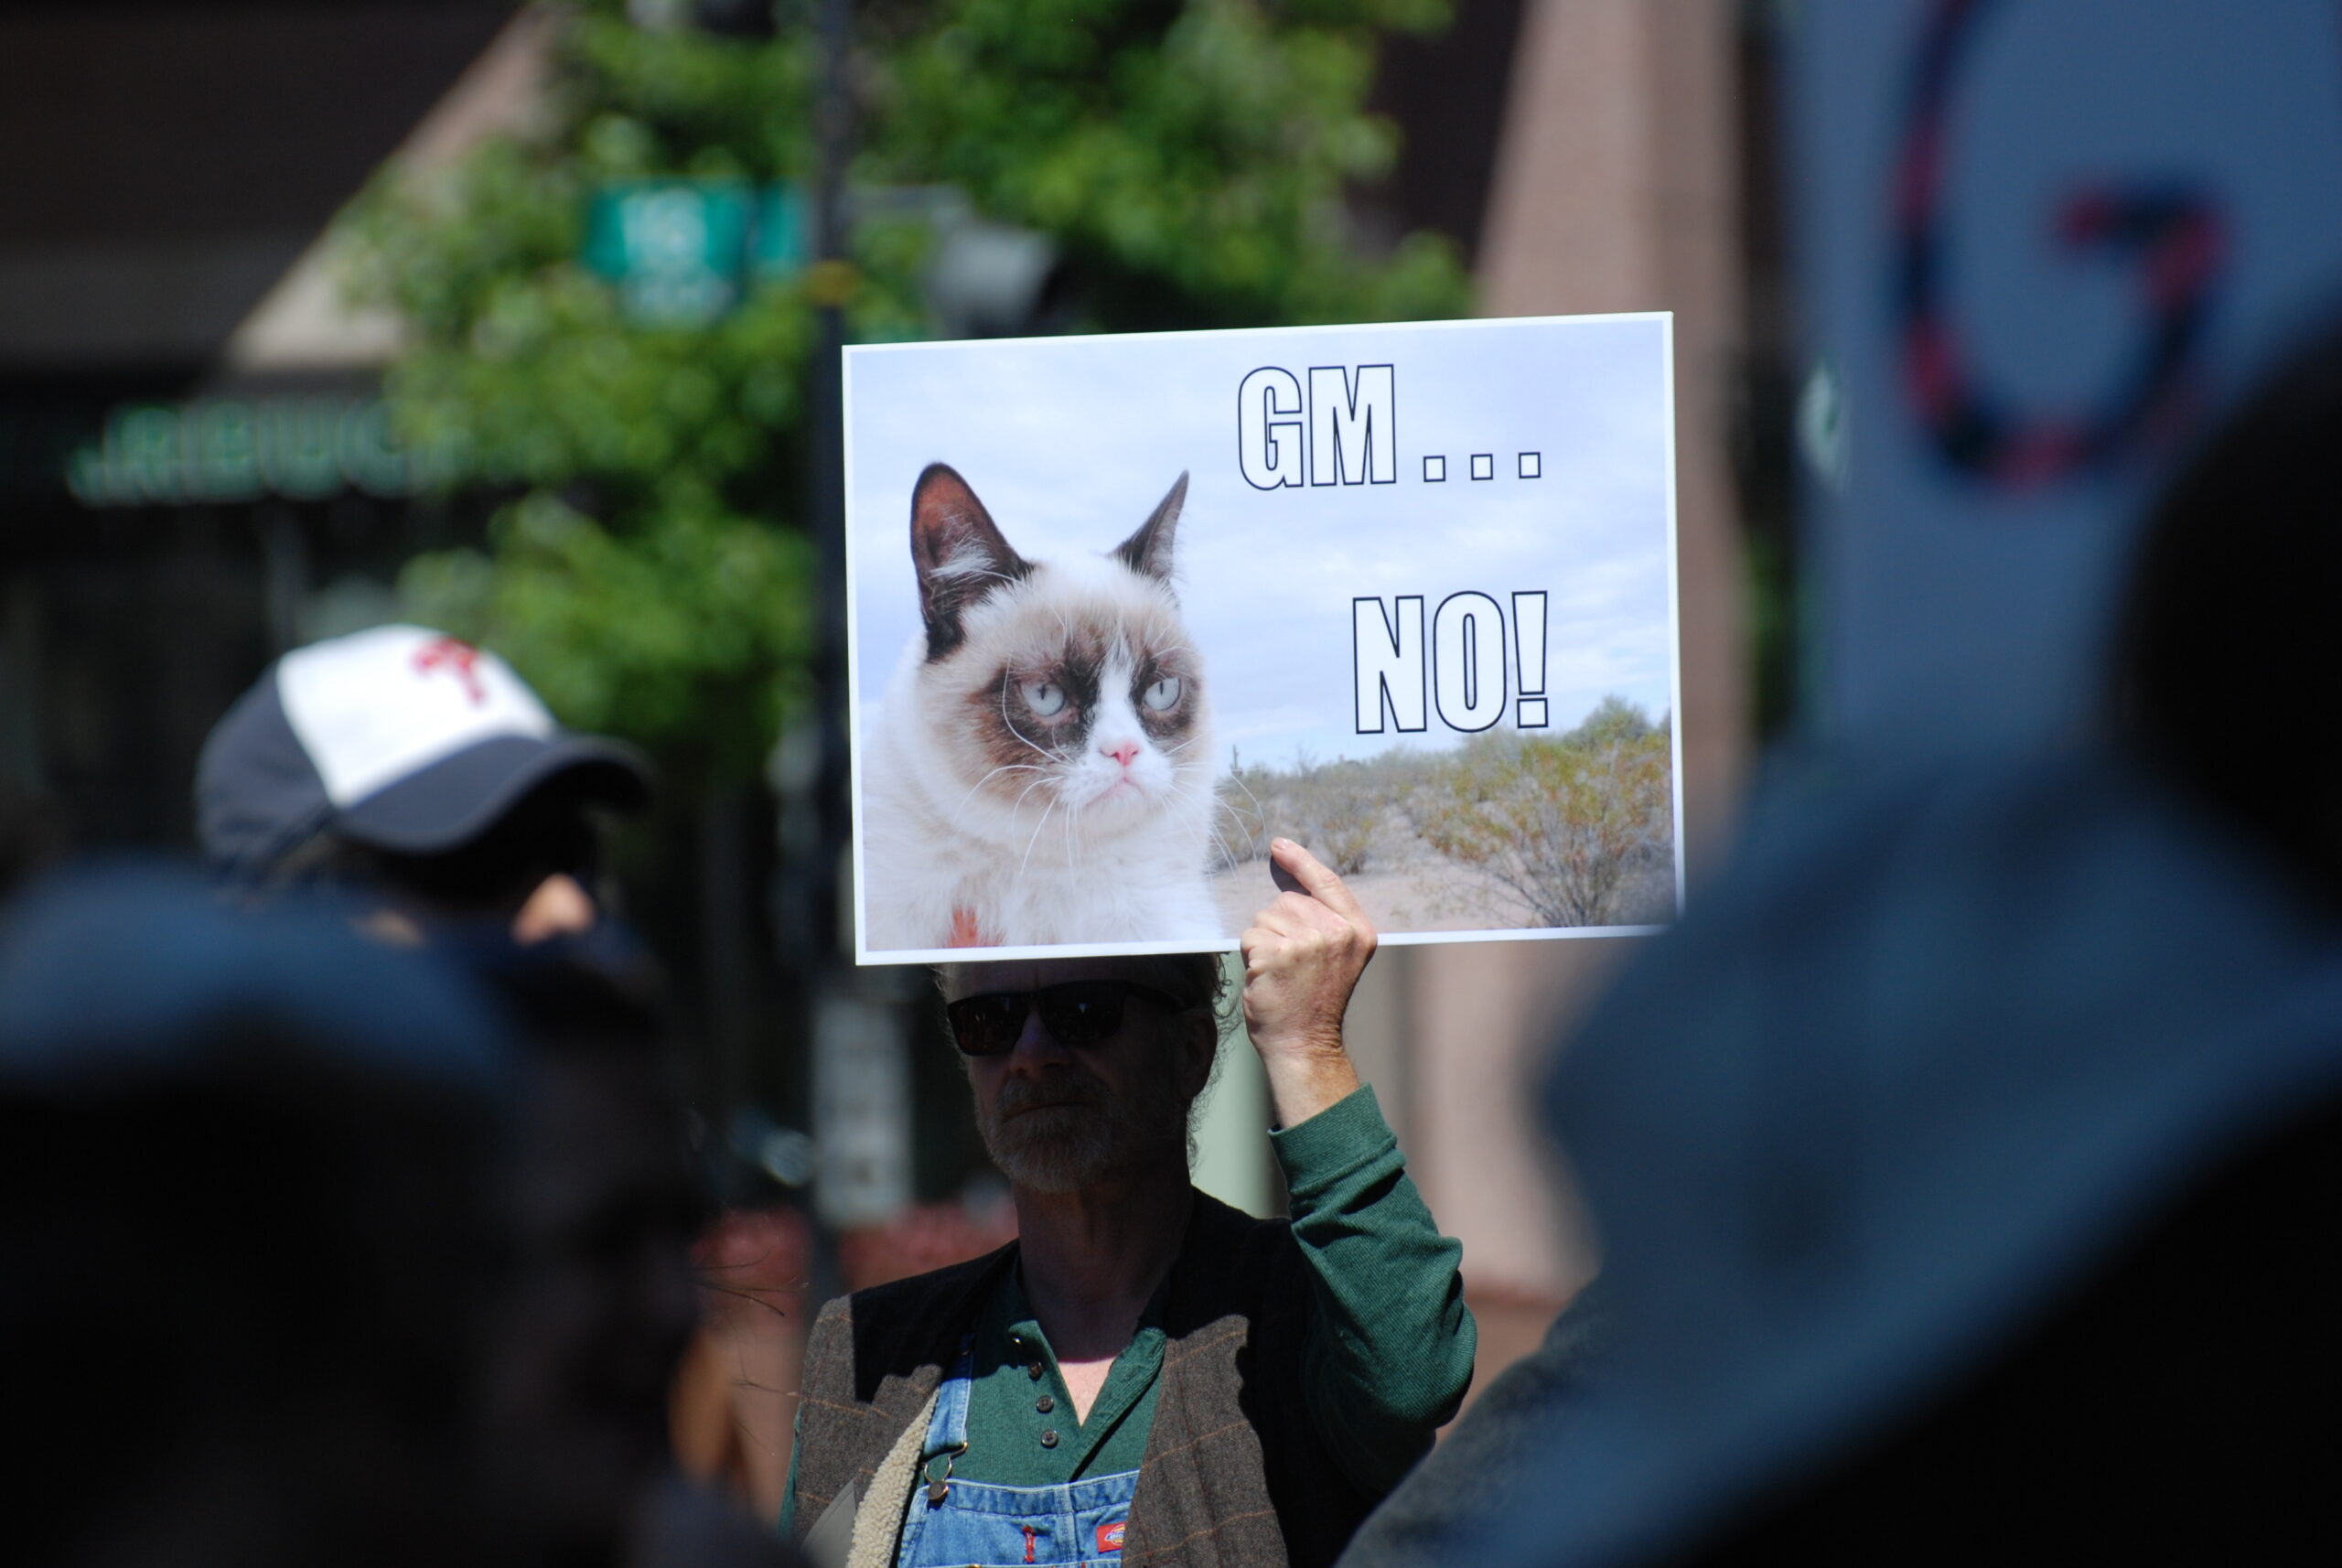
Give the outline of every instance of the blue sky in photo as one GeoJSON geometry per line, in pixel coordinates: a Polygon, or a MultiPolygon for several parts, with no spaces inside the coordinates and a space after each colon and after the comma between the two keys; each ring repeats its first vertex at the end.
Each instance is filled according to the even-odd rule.
{"type": "Polygon", "coordinates": [[[973,342],[848,350],[849,555],[857,620],[858,710],[867,723],[907,646],[920,631],[908,543],[910,489],[928,462],[948,462],[964,476],[1015,547],[1030,558],[1108,551],[1141,523],[1183,468],[1191,479],[1176,551],[1181,602],[1205,663],[1221,742],[1252,763],[1371,756],[1395,745],[1444,746],[1461,738],[1436,716],[1422,736],[1358,735],[1353,715],[1352,597],[1423,595],[1428,616],[1448,594],[1477,589],[1509,610],[1515,590],[1549,594],[1545,685],[1552,729],[1565,728],[1614,692],[1655,715],[1671,708],[1674,648],[1670,618],[1665,322],[1653,317],[973,342]],[[1311,366],[1394,365],[1398,482],[1257,490],[1239,467],[1238,387],[1263,364],[1289,369],[1306,388],[1311,366]],[[1493,456],[1493,479],[1469,478],[1473,454],[1493,456]],[[1424,481],[1423,457],[1445,457],[1445,482],[1424,481]],[[1518,478],[1520,453],[1537,452],[1542,478],[1518,478]]]}

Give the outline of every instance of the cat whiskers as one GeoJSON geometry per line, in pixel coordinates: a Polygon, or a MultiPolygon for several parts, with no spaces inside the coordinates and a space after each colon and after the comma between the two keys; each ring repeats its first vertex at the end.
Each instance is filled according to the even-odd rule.
{"type": "Polygon", "coordinates": [[[1034,741],[1016,728],[1013,720],[1006,717],[1004,703],[1004,721],[1010,734],[1032,749],[1054,761],[1060,760],[1059,754],[1034,741]]]}
{"type": "MultiPolygon", "coordinates": [[[[1241,790],[1252,806],[1255,818],[1265,826],[1266,821],[1265,809],[1237,771],[1231,768],[1227,777],[1241,790]]],[[[1228,808],[1233,816],[1234,812],[1232,806],[1228,808]]]]}
{"type": "MultiPolygon", "coordinates": [[[[1000,696],[1004,726],[1020,741],[1054,762],[1062,760],[1059,754],[1044,747],[1018,730],[1008,709],[1007,689],[1004,684],[1000,696]]],[[[1047,800],[1020,861],[1018,875],[1023,875],[1050,814],[1056,810],[1059,802],[1055,797],[1047,800]]],[[[1034,790],[1048,781],[1048,770],[1037,765],[1009,765],[1032,770],[1042,775],[1026,786],[1011,807],[1012,821],[1021,811],[1023,802],[1034,790]]]]}
{"type": "Polygon", "coordinates": [[[1068,843],[1067,852],[1069,868],[1078,867],[1080,861],[1080,847],[1083,842],[1082,836],[1073,832],[1073,820],[1080,809],[1077,807],[1069,810],[1066,821],[1068,843]]]}
{"type": "Polygon", "coordinates": [[[1220,868],[1230,868],[1244,863],[1238,860],[1234,854],[1232,847],[1215,825],[1207,828],[1211,842],[1217,852],[1220,868]]]}
{"type": "MultiPolygon", "coordinates": [[[[1219,864],[1224,867],[1240,864],[1234,856],[1231,846],[1218,827],[1219,811],[1208,811],[1205,822],[1205,831],[1217,851],[1219,864]]],[[[1175,789],[1174,794],[1175,799],[1185,792],[1175,789]]],[[[1214,805],[1219,804],[1215,795],[1214,805]]]]}
{"type": "Polygon", "coordinates": [[[1062,761],[1062,754],[1033,740],[1018,729],[1008,704],[1008,686],[1004,682],[1000,695],[1002,721],[1005,729],[1017,739],[1053,762],[1062,761]]]}
{"type": "Polygon", "coordinates": [[[1040,788],[1048,781],[1045,771],[1044,777],[1027,785],[1012,804],[1011,809],[1011,819],[1015,821],[1026,799],[1037,789],[1040,788]]]}
{"type": "MultiPolygon", "coordinates": [[[[1037,765],[1013,764],[995,767],[972,784],[954,808],[952,815],[956,818],[976,793],[1001,773],[1011,771],[1030,771],[1046,773],[1046,769],[1037,765]]],[[[1028,785],[1026,794],[1034,787],[1028,785]]],[[[1018,798],[1020,804],[1023,798],[1021,794],[1018,798]]]]}
{"type": "MultiPolygon", "coordinates": [[[[1255,858],[1251,848],[1257,835],[1244,827],[1242,813],[1233,802],[1219,793],[1215,780],[1207,803],[1206,831],[1217,847],[1222,865],[1230,868],[1255,858]],[[1223,816],[1235,824],[1246,845],[1247,853],[1241,857],[1219,826],[1223,816]]],[[[1226,777],[1250,801],[1253,821],[1265,829],[1267,818],[1264,808],[1239,774],[1231,770],[1226,777]]],[[[1197,785],[1182,780],[1174,783],[1171,792],[1175,798],[1187,799],[1203,792],[1197,785]]]]}
{"type": "Polygon", "coordinates": [[[1028,843],[1027,848],[1020,863],[1018,875],[1022,877],[1029,862],[1033,851],[1051,812],[1055,811],[1058,802],[1052,799],[1048,803],[1028,843]]]}

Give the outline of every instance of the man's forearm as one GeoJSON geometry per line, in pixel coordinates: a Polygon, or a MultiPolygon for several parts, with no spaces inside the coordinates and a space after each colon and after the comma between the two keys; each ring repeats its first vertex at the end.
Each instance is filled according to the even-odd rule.
{"type": "Polygon", "coordinates": [[[1320,1042],[1282,1048],[1258,1047],[1268,1081],[1272,1105],[1278,1127],[1295,1127],[1355,1093],[1362,1083],[1338,1035],[1329,1044],[1320,1042]]]}

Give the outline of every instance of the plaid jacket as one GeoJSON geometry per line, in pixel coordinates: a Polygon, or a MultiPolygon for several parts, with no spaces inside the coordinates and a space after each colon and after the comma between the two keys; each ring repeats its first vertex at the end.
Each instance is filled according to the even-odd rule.
{"type": "MultiPolygon", "coordinates": [[[[1311,1309],[1313,1273],[1283,1221],[1257,1220],[1198,1192],[1188,1231],[1169,1279],[1159,1391],[1122,1553],[1125,1568],[1327,1568],[1376,1502],[1345,1477],[1318,1435],[1303,1391],[1304,1338],[1311,1309]]],[[[795,1522],[800,1535],[848,1488],[862,1491],[904,1430],[928,1405],[969,1326],[1015,1257],[1015,1243],[981,1259],[833,1300],[819,1315],[809,1343],[798,1442],[795,1522]]]]}

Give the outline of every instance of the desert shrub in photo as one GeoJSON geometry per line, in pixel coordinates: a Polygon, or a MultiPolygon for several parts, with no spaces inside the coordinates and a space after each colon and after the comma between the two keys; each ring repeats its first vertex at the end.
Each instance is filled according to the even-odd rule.
{"type": "Polygon", "coordinates": [[[1672,884],[1657,874],[1672,863],[1670,720],[1653,723],[1624,700],[1610,696],[1576,728],[1552,739],[1505,734],[1476,737],[1447,757],[1409,799],[1416,831],[1440,854],[1480,868],[1523,905],[1535,926],[1572,927],[1631,923],[1666,916],[1672,884]]]}
{"type": "Polygon", "coordinates": [[[1319,764],[1304,750],[1290,771],[1235,762],[1219,784],[1220,807],[1214,872],[1267,857],[1270,840],[1282,834],[1302,843],[1340,875],[1353,876],[1368,869],[1391,817],[1392,805],[1414,782],[1421,769],[1412,759],[1341,760],[1319,764]]]}
{"type": "Polygon", "coordinates": [[[1284,777],[1259,764],[1244,765],[1240,753],[1232,754],[1230,770],[1218,783],[1219,810],[1215,817],[1211,870],[1214,874],[1267,857],[1270,841],[1281,830],[1272,824],[1285,821],[1282,789],[1284,777]]]}
{"type": "Polygon", "coordinates": [[[1346,762],[1316,768],[1292,780],[1296,830],[1291,833],[1339,875],[1353,876],[1367,869],[1386,805],[1361,763],[1346,762]]]}
{"type": "Polygon", "coordinates": [[[1368,757],[1320,761],[1304,748],[1281,767],[1233,756],[1221,779],[1212,873],[1216,875],[1266,858],[1273,836],[1291,836],[1346,878],[1370,873],[1415,879],[1417,905],[1489,927],[1567,927],[1655,923],[1672,918],[1674,904],[1671,724],[1611,695],[1565,735],[1496,730],[1441,749],[1397,746],[1368,757]]]}

